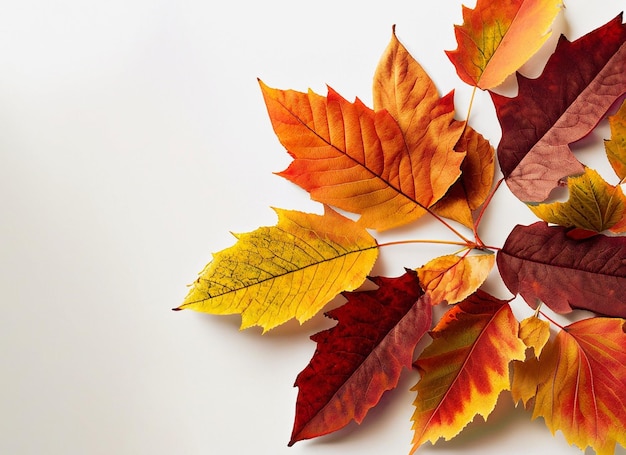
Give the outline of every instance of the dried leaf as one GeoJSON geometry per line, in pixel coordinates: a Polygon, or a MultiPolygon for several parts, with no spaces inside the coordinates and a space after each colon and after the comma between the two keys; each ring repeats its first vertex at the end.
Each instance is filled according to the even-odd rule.
{"type": "Polygon", "coordinates": [[[570,228],[577,228],[589,231],[600,232],[611,228],[623,218],[626,207],[626,199],[620,187],[610,185],[594,170],[590,168],[585,168],[585,174],[568,178],[569,201],[534,205],[529,205],[530,209],[540,218],[547,222],[570,228]]]}
{"type": "Polygon", "coordinates": [[[543,302],[554,311],[560,313],[568,313],[574,308],[580,308],[611,316],[626,316],[626,260],[626,238],[599,235],[580,241],[568,237],[566,228],[556,226],[549,227],[545,222],[538,222],[529,226],[516,226],[497,255],[497,262],[501,277],[509,290],[514,294],[520,294],[532,308],[536,308],[539,301],[543,302]]]}
{"type": "Polygon", "coordinates": [[[480,207],[486,200],[492,188],[495,170],[495,152],[488,140],[471,128],[467,126],[462,136],[455,147],[456,151],[465,153],[466,157],[461,166],[461,176],[450,188],[444,197],[431,206],[431,210],[437,214],[456,221],[471,229],[474,223],[472,212],[480,207]]]}
{"type": "MultiPolygon", "coordinates": [[[[311,92],[305,93],[272,89],[261,82],[261,87],[272,124],[280,141],[294,159],[287,169],[279,174],[309,191],[313,199],[362,215],[360,222],[370,229],[385,230],[409,223],[425,214],[425,210],[441,198],[459,176],[464,154],[452,150],[462,131],[462,124],[453,120],[454,113],[452,95],[440,99],[430,80],[421,69],[411,64],[411,77],[419,94],[403,92],[403,102],[415,110],[415,125],[408,131],[403,131],[402,112],[374,111],[368,108],[358,99],[351,104],[329,87],[327,98],[311,92]],[[398,122],[393,114],[400,116],[398,122]]],[[[389,62],[391,72],[398,63],[389,62]]],[[[402,80],[396,90],[403,91],[402,80]]]]}
{"type": "Polygon", "coordinates": [[[502,137],[497,152],[500,165],[509,187],[515,196],[525,202],[541,202],[547,199],[551,191],[558,186],[563,178],[585,172],[583,167],[571,152],[569,145],[587,135],[605,115],[608,110],[626,91],[626,25],[622,24],[622,15],[572,43],[562,37],[539,78],[531,80],[518,74],[519,93],[514,99],[491,93],[502,129],[502,137]]]}
{"type": "Polygon", "coordinates": [[[462,26],[455,25],[455,34],[458,45],[457,50],[445,52],[455,66],[460,78],[468,84],[484,89],[490,89],[501,84],[505,78],[516,71],[533,55],[539,50],[552,33],[548,30],[562,7],[562,0],[510,0],[506,2],[494,2],[490,0],[478,0],[474,10],[463,6],[463,16],[464,22],[462,26]]]}
{"type": "Polygon", "coordinates": [[[376,242],[365,229],[327,207],[323,216],[279,209],[275,209],[278,216],[277,226],[259,228],[253,232],[237,235],[237,244],[216,254],[194,283],[183,303],[178,309],[188,309],[215,314],[242,314],[242,329],[257,325],[267,331],[293,318],[302,323],[318,313],[323,306],[344,290],[353,290],[360,286],[373,266],[378,253],[376,242]]]}
{"type": "Polygon", "coordinates": [[[511,386],[511,393],[515,403],[522,401],[525,407],[536,395],[541,372],[538,360],[550,337],[550,327],[549,323],[534,316],[524,319],[520,324],[520,329],[519,336],[526,346],[532,349],[527,352],[525,361],[520,361],[516,360],[512,362],[513,370],[513,374],[511,386]]]}
{"type": "Polygon", "coordinates": [[[416,344],[431,327],[432,308],[420,287],[416,272],[408,270],[403,276],[396,278],[375,277],[370,279],[378,285],[378,289],[344,294],[348,300],[346,304],[328,313],[329,317],[338,320],[338,325],[311,337],[317,344],[317,349],[309,365],[299,374],[295,385],[299,388],[294,426],[290,446],[300,440],[312,438],[338,430],[354,419],[358,424],[362,421],[369,409],[376,405],[385,391],[392,389],[397,385],[403,366],[410,369],[416,344]]]}
{"type": "Polygon", "coordinates": [[[478,414],[486,418],[493,410],[500,392],[510,388],[509,362],[524,359],[525,345],[517,336],[519,326],[507,302],[495,298],[480,290],[467,299],[450,309],[443,317],[432,332],[433,342],[423,352],[415,363],[422,378],[413,389],[418,392],[414,404],[416,408],[412,418],[414,431],[413,452],[424,442],[429,441],[434,444],[441,437],[448,440],[454,437],[478,414]]]}
{"type": "Polygon", "coordinates": [[[608,159],[618,177],[622,180],[626,179],[626,100],[615,115],[608,117],[611,133],[611,139],[605,142],[605,148],[608,159]]]}
{"type": "Polygon", "coordinates": [[[550,336],[550,328],[549,323],[533,316],[525,319],[520,323],[520,329],[519,336],[526,346],[533,349],[534,355],[535,357],[539,358],[544,347],[548,341],[550,336]]]}
{"type": "Polygon", "coordinates": [[[449,304],[455,304],[465,299],[476,291],[483,283],[489,274],[495,262],[495,254],[482,254],[470,256],[447,255],[432,260],[417,270],[422,286],[433,304],[438,304],[445,301],[449,304]]]}
{"type": "Polygon", "coordinates": [[[539,375],[533,418],[542,417],[553,434],[560,429],[569,444],[575,444],[583,450],[588,446],[593,448],[598,455],[610,455],[614,453],[616,442],[626,447],[626,433],[623,426],[626,419],[626,368],[626,345],[625,320],[612,318],[590,318],[571,324],[559,332],[554,342],[548,344],[539,360],[539,368],[543,373],[539,375]]]}

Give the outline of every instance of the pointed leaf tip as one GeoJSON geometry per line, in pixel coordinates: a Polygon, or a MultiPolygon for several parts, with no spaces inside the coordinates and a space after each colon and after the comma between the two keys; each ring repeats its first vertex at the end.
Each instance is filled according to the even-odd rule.
{"type": "Polygon", "coordinates": [[[264,332],[293,318],[302,323],[312,317],[327,303],[342,291],[356,289],[365,279],[377,258],[377,243],[365,229],[360,227],[353,221],[327,207],[323,216],[274,208],[279,218],[276,226],[262,227],[252,232],[239,235],[235,245],[216,254],[193,284],[180,309],[186,308],[214,314],[233,314],[238,313],[242,315],[242,329],[257,325],[263,328],[264,332]]]}
{"type": "Polygon", "coordinates": [[[310,338],[317,343],[317,349],[309,364],[298,376],[295,384],[299,389],[296,407],[296,414],[290,446],[300,440],[312,438],[338,430],[353,420],[360,423],[370,409],[378,403],[384,392],[396,386],[403,368],[410,368],[417,343],[427,332],[431,325],[432,307],[424,297],[416,272],[409,270],[398,278],[372,277],[372,281],[379,286],[376,290],[345,293],[347,304],[329,312],[327,316],[338,321],[337,326],[314,335],[310,338]]]}

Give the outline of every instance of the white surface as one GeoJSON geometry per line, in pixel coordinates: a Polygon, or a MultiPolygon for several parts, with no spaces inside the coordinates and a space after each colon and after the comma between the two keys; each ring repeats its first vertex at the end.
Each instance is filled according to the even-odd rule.
{"type": "MultiPolygon", "coordinates": [[[[466,113],[470,89],[459,80],[442,50],[456,48],[452,26],[461,22],[461,1],[313,2],[303,3],[280,0],[240,2],[160,1],[44,1],[4,2],[0,16],[0,229],[0,363],[0,453],[5,454],[405,454],[410,449],[413,374],[405,374],[397,390],[386,395],[361,426],[352,425],[337,434],[288,447],[297,390],[291,386],[298,372],[306,366],[315,347],[308,336],[331,324],[319,316],[301,328],[293,322],[262,337],[259,330],[238,331],[239,318],[170,311],[186,295],[186,288],[213,253],[233,243],[229,231],[244,232],[277,221],[269,206],[320,212],[305,192],[271,173],[283,169],[290,160],[272,133],[255,77],[274,87],[324,92],[326,82],[350,100],[357,95],[369,105],[372,73],[396,23],[399,37],[435,80],[441,94],[455,88],[459,119],[466,113]]],[[[488,424],[473,424],[454,441],[421,448],[420,453],[475,454],[580,453],[536,421],[504,399],[488,424]]],[[[626,6],[624,0],[572,1],[554,27],[574,39],[609,20],[626,6]]],[[[483,223],[483,240],[500,246],[513,224],[534,219],[503,187],[483,223]]],[[[448,249],[409,247],[383,250],[375,274],[398,275],[404,266],[415,267],[448,249]]],[[[479,92],[471,124],[496,145],[501,133],[487,95],[479,92]]],[[[430,237],[431,223],[421,223],[396,235],[430,237]]],[[[489,289],[507,297],[495,275],[489,289]]],[[[607,137],[606,125],[595,137],[607,137]]],[[[515,311],[528,312],[522,303],[515,311]]]]}

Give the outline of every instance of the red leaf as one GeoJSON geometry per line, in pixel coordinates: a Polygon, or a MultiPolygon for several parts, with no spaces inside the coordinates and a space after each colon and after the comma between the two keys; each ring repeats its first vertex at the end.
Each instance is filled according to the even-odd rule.
{"type": "Polygon", "coordinates": [[[568,313],[574,308],[587,309],[604,315],[626,317],[626,260],[626,238],[599,235],[583,240],[578,240],[568,237],[568,229],[558,226],[549,227],[545,222],[538,222],[529,226],[516,226],[497,255],[497,264],[504,283],[512,293],[521,295],[531,307],[536,308],[538,301],[542,301],[553,310],[559,313],[568,313]]]}
{"type": "Polygon", "coordinates": [[[521,200],[539,202],[544,201],[565,176],[583,173],[583,167],[570,151],[569,144],[586,136],[604,116],[608,110],[626,91],[626,30],[621,14],[613,20],[572,43],[562,36],[542,75],[533,81],[518,74],[519,93],[514,99],[491,93],[502,129],[502,138],[497,151],[503,173],[512,192],[521,200]]]}
{"type": "Polygon", "coordinates": [[[315,334],[310,338],[318,343],[316,351],[308,366],[298,376],[295,384],[299,389],[294,427],[289,446],[300,440],[316,437],[338,430],[354,419],[358,424],[362,421],[369,409],[376,405],[385,391],[396,387],[403,367],[411,368],[415,346],[431,326],[432,308],[420,287],[416,272],[409,269],[403,276],[395,278],[375,277],[370,279],[379,286],[377,290],[348,293],[343,294],[349,299],[346,304],[326,314],[339,322],[332,328],[315,334]]]}

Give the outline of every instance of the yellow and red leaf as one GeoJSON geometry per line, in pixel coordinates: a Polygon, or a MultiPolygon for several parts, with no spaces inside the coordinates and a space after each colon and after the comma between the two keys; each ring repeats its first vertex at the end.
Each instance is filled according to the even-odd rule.
{"type": "Polygon", "coordinates": [[[414,404],[416,408],[412,418],[414,431],[413,452],[427,440],[434,444],[440,437],[448,440],[454,437],[478,414],[485,418],[491,413],[501,392],[510,389],[509,362],[524,359],[525,345],[517,336],[519,325],[507,303],[480,290],[452,308],[445,314],[432,332],[433,341],[423,352],[415,363],[422,377],[413,389],[418,393],[414,404]]]}
{"type": "Polygon", "coordinates": [[[539,50],[551,34],[550,27],[562,7],[562,0],[509,0],[505,2],[494,2],[490,0],[479,0],[473,10],[463,6],[463,16],[464,22],[462,26],[454,26],[458,47],[455,51],[446,51],[447,55],[455,66],[459,77],[465,82],[483,89],[490,89],[499,85],[510,75],[516,71],[533,55],[539,50]]]}
{"type": "Polygon", "coordinates": [[[370,278],[379,288],[375,290],[344,293],[348,301],[345,305],[329,312],[327,316],[339,321],[335,327],[316,334],[312,338],[317,344],[317,349],[309,364],[298,376],[295,384],[299,389],[296,407],[296,415],[290,445],[300,440],[312,438],[338,430],[353,420],[360,424],[370,408],[378,403],[384,392],[396,386],[403,368],[410,368],[417,343],[431,327],[432,308],[421,288],[417,275],[414,271],[408,270],[403,276],[395,278],[376,277],[370,278]]]}
{"type": "Polygon", "coordinates": [[[623,426],[626,421],[626,345],[625,320],[616,318],[590,318],[571,324],[560,331],[554,341],[548,344],[539,360],[540,375],[532,418],[543,417],[548,427],[553,433],[560,430],[570,444],[575,444],[583,450],[587,447],[592,447],[598,455],[612,455],[617,442],[626,448],[626,433],[623,426]]]}

